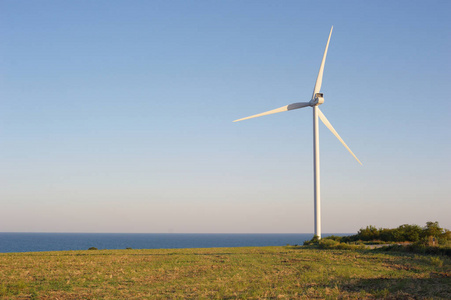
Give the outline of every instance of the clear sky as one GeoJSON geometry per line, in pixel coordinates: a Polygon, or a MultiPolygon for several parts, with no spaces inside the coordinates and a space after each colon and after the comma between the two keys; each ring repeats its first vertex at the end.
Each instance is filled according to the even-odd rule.
{"type": "Polygon", "coordinates": [[[311,107],[236,123],[232,120],[297,102],[310,100],[330,26],[334,26],[326,64],[322,89],[325,99],[321,109],[338,132],[362,162],[361,167],[324,125],[320,125],[322,228],[324,233],[355,232],[363,226],[396,227],[405,223],[424,225],[426,221],[438,221],[443,227],[451,228],[451,34],[451,1],[71,1],[23,1],[1,0],[0,8],[0,231],[53,232],[313,233],[313,176],[311,107]]]}

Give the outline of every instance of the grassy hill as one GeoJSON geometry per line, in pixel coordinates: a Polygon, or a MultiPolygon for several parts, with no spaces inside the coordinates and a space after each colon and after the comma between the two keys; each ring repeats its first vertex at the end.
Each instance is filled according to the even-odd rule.
{"type": "Polygon", "coordinates": [[[322,250],[288,246],[284,247],[265,247],[151,250],[99,250],[0,254],[0,298],[9,299],[94,299],[193,298],[242,299],[283,298],[287,299],[300,298],[398,298],[402,299],[417,298],[451,299],[451,261],[449,257],[416,255],[407,253],[380,253],[368,250],[322,250]]]}

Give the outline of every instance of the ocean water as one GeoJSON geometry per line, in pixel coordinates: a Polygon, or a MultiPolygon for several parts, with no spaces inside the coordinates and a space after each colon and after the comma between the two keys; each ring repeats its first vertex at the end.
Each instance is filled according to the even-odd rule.
{"type": "MultiPolygon", "coordinates": [[[[55,251],[70,250],[86,250],[91,247],[95,247],[99,249],[124,249],[128,247],[135,249],[160,249],[193,248],[230,247],[261,246],[281,246],[289,244],[293,245],[297,244],[301,246],[304,241],[312,238],[314,234],[178,234],[174,233],[168,234],[143,234],[121,233],[0,233],[0,253],[17,252],[55,251]]],[[[347,235],[345,234],[334,234],[337,235],[347,235]]],[[[324,237],[329,234],[323,234],[324,237]]]]}

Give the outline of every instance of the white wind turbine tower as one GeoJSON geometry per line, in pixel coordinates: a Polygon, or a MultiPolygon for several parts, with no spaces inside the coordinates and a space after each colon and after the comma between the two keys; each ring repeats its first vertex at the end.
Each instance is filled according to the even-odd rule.
{"type": "Polygon", "coordinates": [[[323,93],[320,93],[325,62],[328,49],[329,43],[333,28],[332,26],[326,46],[319,71],[314,88],[312,97],[309,102],[301,102],[295,103],[272,110],[233,121],[236,122],[257,117],[263,116],[310,106],[313,108],[313,144],[314,156],[313,154],[314,162],[314,224],[315,228],[314,233],[319,238],[321,238],[321,225],[320,202],[320,172],[319,149],[319,139],[318,116],[325,125],[338,139],[357,161],[362,164],[332,126],[325,116],[321,111],[318,106],[324,103],[323,93]]]}

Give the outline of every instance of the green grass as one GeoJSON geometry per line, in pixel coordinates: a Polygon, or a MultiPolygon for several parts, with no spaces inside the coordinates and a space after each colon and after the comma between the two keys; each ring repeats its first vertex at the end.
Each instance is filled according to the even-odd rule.
{"type": "Polygon", "coordinates": [[[288,246],[284,247],[265,247],[153,250],[102,250],[0,254],[0,298],[5,299],[179,299],[272,299],[321,298],[332,299],[341,298],[362,299],[366,298],[433,299],[451,299],[451,260],[447,257],[418,255],[407,253],[383,253],[364,250],[322,250],[288,246]]]}

